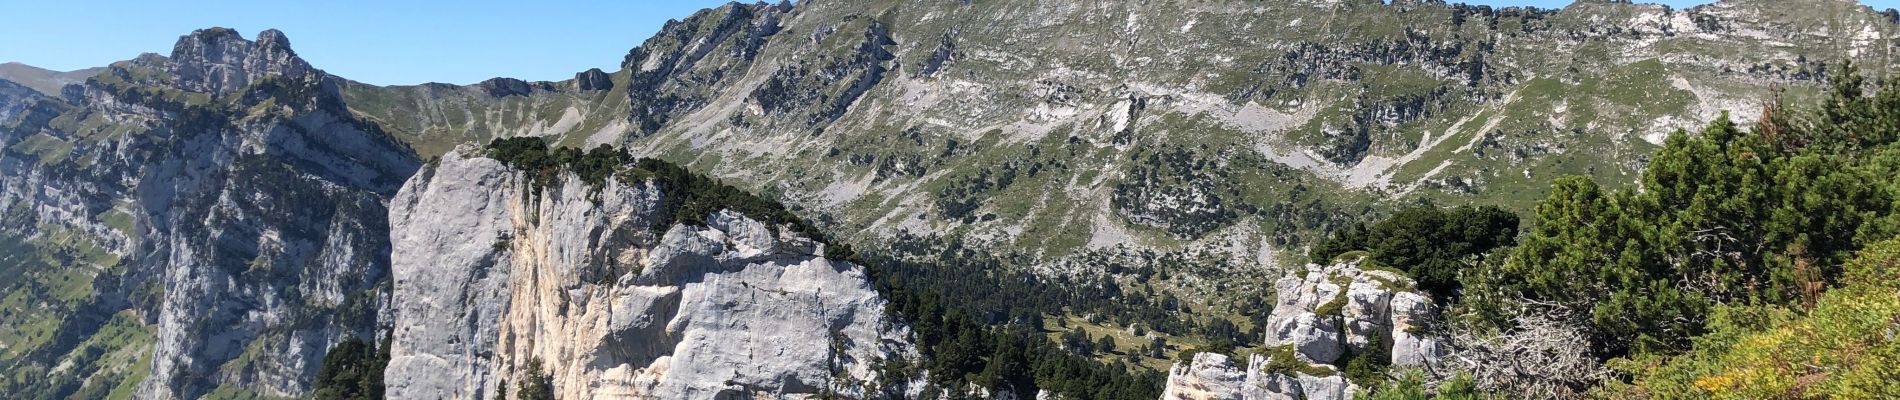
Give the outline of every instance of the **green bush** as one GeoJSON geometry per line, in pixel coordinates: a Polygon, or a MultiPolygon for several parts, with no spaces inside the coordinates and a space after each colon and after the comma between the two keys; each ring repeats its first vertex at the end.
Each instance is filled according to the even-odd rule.
{"type": "Polygon", "coordinates": [[[1442,303],[1455,300],[1463,286],[1459,279],[1460,272],[1468,267],[1471,260],[1481,259],[1494,249],[1514,244],[1519,222],[1517,215],[1496,207],[1459,207],[1447,210],[1432,206],[1419,206],[1402,210],[1372,225],[1354,225],[1335,233],[1331,238],[1310,249],[1308,257],[1316,262],[1349,260],[1357,256],[1367,257],[1371,263],[1397,268],[1415,280],[1420,288],[1442,303]]]}
{"type": "Polygon", "coordinates": [[[1750,399],[1771,398],[1900,398],[1900,344],[1894,333],[1900,325],[1900,281],[1892,279],[1900,273],[1900,238],[1874,245],[1849,264],[1846,286],[1825,292],[1813,309],[1779,306],[1717,306],[1705,335],[1695,338],[1692,350],[1678,356],[1642,355],[1616,361],[1611,364],[1631,376],[1633,385],[1614,385],[1604,390],[1607,397],[1750,399]]]}
{"type": "MultiPolygon", "coordinates": [[[[1557,180],[1549,197],[1536,207],[1536,227],[1497,270],[1481,274],[1498,279],[1496,299],[1528,299],[1562,308],[1587,318],[1594,349],[1605,358],[1649,351],[1671,353],[1689,349],[1690,338],[1702,332],[1712,306],[1748,304],[1777,305],[1810,304],[1825,290],[1840,284],[1841,266],[1863,244],[1900,234],[1900,181],[1892,178],[1900,167],[1900,80],[1889,80],[1878,94],[1866,96],[1857,73],[1850,68],[1835,75],[1835,92],[1816,107],[1801,114],[1772,109],[1763,122],[1746,131],[1724,117],[1694,136],[1678,131],[1645,169],[1640,190],[1606,191],[1587,179],[1574,177],[1557,180]]],[[[1500,319],[1509,312],[1484,312],[1500,319]]]]}
{"type": "Polygon", "coordinates": [[[523,373],[522,382],[519,386],[516,393],[516,400],[554,400],[554,395],[551,380],[539,359],[531,359],[527,364],[523,373]]]}
{"type": "Polygon", "coordinates": [[[1363,350],[1355,352],[1347,352],[1341,364],[1344,375],[1351,381],[1362,386],[1375,386],[1387,382],[1386,373],[1390,366],[1391,352],[1390,346],[1386,339],[1378,335],[1374,335],[1369,338],[1367,345],[1363,350]]]}
{"type": "Polygon", "coordinates": [[[382,349],[378,349],[359,339],[350,339],[336,345],[326,354],[317,374],[312,391],[313,398],[321,400],[361,400],[382,399],[384,392],[383,374],[389,358],[387,346],[382,349]]]}

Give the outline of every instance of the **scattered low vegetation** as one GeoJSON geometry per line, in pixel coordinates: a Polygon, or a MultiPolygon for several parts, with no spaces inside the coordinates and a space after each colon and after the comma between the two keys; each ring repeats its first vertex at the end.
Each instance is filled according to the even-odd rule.
{"type": "Polygon", "coordinates": [[[311,391],[314,398],[320,400],[368,400],[384,398],[384,371],[389,359],[389,345],[373,346],[360,339],[353,338],[337,344],[326,354],[311,391]]]}

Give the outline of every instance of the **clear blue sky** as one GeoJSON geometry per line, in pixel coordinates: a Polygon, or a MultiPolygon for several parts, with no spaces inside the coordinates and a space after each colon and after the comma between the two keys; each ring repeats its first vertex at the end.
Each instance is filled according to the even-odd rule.
{"type": "Polygon", "coordinates": [[[137,1],[133,0],[0,0],[0,62],[19,62],[55,70],[70,70],[104,65],[148,52],[168,55],[178,37],[195,29],[216,26],[232,27],[250,39],[265,28],[284,30],[296,51],[315,66],[338,75],[375,84],[413,84],[433,81],[464,84],[499,76],[536,80],[564,80],[588,68],[616,69],[626,53],[652,35],[666,20],[683,18],[700,9],[716,7],[725,1],[699,0],[530,1],[368,0],[300,1],[260,0],[137,1]]]}
{"type": "MultiPolygon", "coordinates": [[[[656,31],[666,20],[686,17],[695,11],[724,3],[711,0],[625,0],[603,1],[548,0],[531,2],[424,0],[363,1],[213,0],[190,1],[0,0],[0,9],[6,16],[0,26],[0,62],[15,61],[61,71],[104,65],[145,52],[168,54],[177,37],[194,29],[215,26],[233,27],[249,38],[267,27],[285,31],[298,53],[318,67],[345,77],[376,84],[413,84],[432,81],[465,84],[499,76],[536,80],[564,80],[587,68],[615,69],[625,53],[656,31]]],[[[1470,0],[1474,3],[1559,8],[1571,0],[1470,0]]],[[[1866,0],[1877,9],[1900,8],[1900,0],[1866,0]]],[[[1704,0],[1665,0],[1661,3],[1684,7],[1709,2],[1704,0]]]]}

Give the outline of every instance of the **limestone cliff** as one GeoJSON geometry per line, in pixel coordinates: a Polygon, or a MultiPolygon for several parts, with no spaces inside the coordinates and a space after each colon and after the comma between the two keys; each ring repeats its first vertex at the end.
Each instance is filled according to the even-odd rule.
{"type": "Polygon", "coordinates": [[[0,135],[0,239],[17,257],[0,262],[0,292],[9,313],[0,323],[1,393],[24,398],[195,398],[211,395],[304,396],[328,348],[343,339],[368,337],[377,325],[379,289],[389,267],[384,202],[420,164],[407,146],[348,112],[333,84],[297,56],[281,33],[265,30],[249,41],[230,29],[212,28],[182,36],[168,57],[151,54],[117,64],[54,97],[0,93],[0,135]]]}
{"type": "Polygon", "coordinates": [[[868,283],[863,266],[823,258],[823,244],[728,210],[705,217],[704,227],[663,220],[663,190],[654,180],[620,176],[594,186],[566,171],[542,187],[530,175],[492,159],[464,156],[465,149],[450,153],[409,181],[392,202],[390,216],[394,285],[392,354],[386,377],[391,398],[496,398],[499,384],[522,382],[525,364],[543,362],[559,398],[771,398],[832,392],[850,395],[855,382],[871,379],[875,361],[912,353],[903,330],[885,313],[885,303],[868,283]]]}
{"type": "Polygon", "coordinates": [[[1427,327],[1436,315],[1430,297],[1415,291],[1413,281],[1399,273],[1363,266],[1358,261],[1327,266],[1309,265],[1305,271],[1281,278],[1275,285],[1277,298],[1272,316],[1267,320],[1266,354],[1251,355],[1246,366],[1235,366],[1227,356],[1211,353],[1198,353],[1191,363],[1171,368],[1163,399],[1349,399],[1364,389],[1346,380],[1337,367],[1348,355],[1385,358],[1393,367],[1422,369],[1430,373],[1440,367],[1441,339],[1431,335],[1427,327]],[[1372,354],[1367,349],[1387,349],[1390,354],[1372,354]]]}

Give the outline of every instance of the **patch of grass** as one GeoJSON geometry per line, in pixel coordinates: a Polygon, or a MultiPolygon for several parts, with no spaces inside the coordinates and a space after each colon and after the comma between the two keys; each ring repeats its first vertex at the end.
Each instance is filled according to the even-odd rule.
{"type": "Polygon", "coordinates": [[[42,133],[37,133],[6,148],[16,153],[33,157],[42,164],[56,164],[66,159],[73,149],[73,145],[67,141],[42,133]]]}
{"type": "Polygon", "coordinates": [[[49,293],[52,298],[64,304],[78,304],[90,298],[93,294],[93,282],[97,275],[91,268],[75,267],[67,267],[65,268],[54,268],[44,272],[40,275],[39,282],[49,293]]]}
{"type": "Polygon", "coordinates": [[[1199,337],[1189,336],[1171,335],[1164,332],[1149,330],[1150,334],[1165,342],[1163,357],[1156,358],[1142,352],[1156,340],[1143,336],[1134,336],[1126,330],[1089,322],[1080,316],[1072,315],[1060,315],[1058,316],[1047,316],[1041,329],[1050,342],[1060,342],[1062,334],[1079,329],[1091,338],[1110,337],[1115,342],[1117,354],[1097,354],[1096,358],[1101,361],[1111,363],[1121,360],[1123,355],[1134,355],[1138,361],[1135,367],[1155,371],[1165,371],[1173,365],[1182,354],[1195,352],[1207,345],[1207,341],[1199,337]],[[1066,326],[1058,325],[1058,317],[1066,326]]]}
{"type": "Polygon", "coordinates": [[[1343,315],[1343,308],[1348,299],[1346,287],[1342,286],[1338,293],[1329,301],[1315,308],[1315,313],[1320,316],[1339,316],[1343,315]]]}
{"type": "Polygon", "coordinates": [[[132,311],[121,311],[113,316],[105,325],[63,357],[62,363],[71,366],[62,372],[74,375],[71,380],[83,382],[77,391],[68,398],[132,399],[139,384],[149,375],[151,351],[155,336],[154,328],[143,324],[132,311]]]}
{"type": "Polygon", "coordinates": [[[1332,262],[1336,264],[1341,264],[1355,262],[1359,262],[1367,259],[1370,255],[1369,253],[1363,250],[1354,250],[1339,254],[1333,258],[1332,262]]]}
{"type": "Polygon", "coordinates": [[[1335,375],[1336,371],[1326,367],[1307,363],[1298,358],[1292,345],[1289,344],[1265,348],[1259,354],[1266,358],[1266,365],[1262,367],[1262,371],[1286,375],[1304,374],[1319,377],[1329,377],[1335,375]]]}
{"type": "Polygon", "coordinates": [[[134,221],[132,216],[128,213],[117,209],[113,209],[96,216],[99,221],[109,227],[129,236],[134,233],[134,221]]]}

